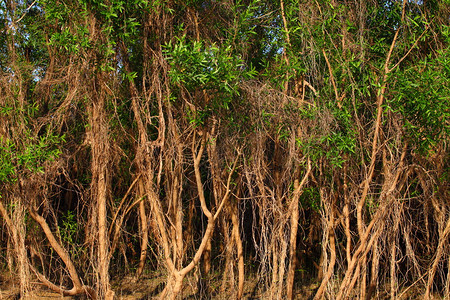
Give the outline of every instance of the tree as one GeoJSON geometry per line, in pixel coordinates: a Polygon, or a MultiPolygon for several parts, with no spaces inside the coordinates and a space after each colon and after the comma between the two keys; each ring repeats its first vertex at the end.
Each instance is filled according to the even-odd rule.
{"type": "Polygon", "coordinates": [[[304,285],[315,283],[315,298],[368,298],[388,295],[393,299],[413,290],[430,298],[433,293],[450,294],[448,192],[449,81],[449,3],[445,1],[347,1],[329,0],[307,1],[134,1],[77,1],[41,0],[1,2],[0,70],[0,214],[8,231],[0,239],[9,270],[20,281],[22,297],[35,292],[34,278],[63,295],[84,294],[91,298],[115,298],[111,282],[128,273],[138,280],[145,279],[147,270],[154,269],[167,278],[159,298],[182,298],[186,280],[195,278],[197,296],[204,298],[220,295],[245,298],[246,275],[260,278],[255,290],[263,299],[294,299],[304,285]],[[54,270],[64,270],[59,277],[54,270]]]}

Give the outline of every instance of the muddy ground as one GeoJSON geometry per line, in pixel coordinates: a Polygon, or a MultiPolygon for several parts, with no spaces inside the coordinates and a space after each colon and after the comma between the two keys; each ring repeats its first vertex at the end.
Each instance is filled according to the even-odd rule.
{"type": "MultiPolygon", "coordinates": [[[[143,278],[136,282],[132,277],[125,277],[112,279],[112,287],[116,294],[117,299],[132,300],[159,299],[158,295],[163,290],[166,278],[159,274],[146,274],[143,278]]],[[[198,281],[194,277],[186,279],[184,284],[183,295],[183,299],[187,300],[204,299],[219,300],[223,299],[226,300],[235,299],[236,295],[232,292],[224,293],[220,293],[221,280],[212,280],[210,284],[212,297],[208,298],[199,293],[198,281]]],[[[53,300],[57,299],[72,300],[83,300],[87,299],[84,295],[75,297],[63,296],[50,290],[39,282],[32,282],[33,289],[27,300],[53,300]]],[[[4,276],[0,278],[0,300],[15,300],[20,298],[18,281],[10,278],[6,280],[4,276]]],[[[268,291],[262,291],[257,289],[258,279],[250,277],[246,279],[244,295],[244,300],[269,299],[268,291]]],[[[313,283],[297,287],[296,299],[312,299],[319,284],[313,283]]],[[[420,289],[408,289],[398,293],[396,299],[422,299],[420,289]]],[[[378,291],[377,296],[373,299],[390,299],[389,294],[383,291],[378,291]]],[[[436,294],[432,299],[444,299],[436,294]]],[[[355,299],[358,298],[355,294],[355,299]]]]}
{"type": "MultiPolygon", "coordinates": [[[[137,282],[132,277],[127,277],[112,280],[112,287],[116,294],[117,299],[132,300],[159,299],[158,295],[163,290],[166,278],[160,275],[146,275],[137,282]]],[[[83,300],[87,297],[81,296],[73,297],[63,296],[50,290],[38,282],[33,282],[33,290],[30,295],[29,299],[44,300],[64,299],[67,300],[83,300]]],[[[19,288],[19,283],[17,280],[9,279],[0,282],[0,300],[11,300],[20,299],[19,288]]],[[[189,300],[206,299],[199,292],[197,280],[193,278],[189,278],[184,282],[183,299],[189,300]]],[[[245,284],[244,299],[250,300],[255,299],[268,299],[267,295],[257,290],[256,286],[259,281],[255,278],[248,278],[245,284]]],[[[213,281],[210,285],[212,290],[212,297],[209,299],[235,299],[236,296],[231,292],[221,294],[219,290],[221,282],[218,279],[217,282],[213,281]]],[[[298,291],[296,299],[311,299],[317,286],[313,284],[305,287],[298,291]]]]}

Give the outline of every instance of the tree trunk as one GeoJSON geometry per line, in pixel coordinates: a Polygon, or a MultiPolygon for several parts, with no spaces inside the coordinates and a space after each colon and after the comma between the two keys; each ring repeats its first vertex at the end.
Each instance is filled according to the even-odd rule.
{"type": "Polygon", "coordinates": [[[90,125],[91,130],[90,134],[91,140],[90,140],[92,155],[92,177],[91,188],[93,200],[95,204],[94,208],[96,217],[96,224],[98,229],[97,234],[98,247],[97,251],[100,297],[111,300],[114,294],[110,288],[109,275],[109,244],[107,220],[107,194],[109,187],[109,174],[108,170],[110,149],[108,127],[106,118],[104,94],[101,87],[104,83],[100,77],[101,75],[97,73],[92,90],[93,96],[90,115],[90,125]]]}
{"type": "Polygon", "coordinates": [[[314,300],[322,299],[324,293],[329,281],[333,274],[336,261],[336,251],[334,225],[335,227],[334,212],[334,206],[333,208],[334,203],[330,203],[328,199],[324,197],[322,192],[320,193],[324,203],[328,202],[327,207],[325,207],[327,218],[326,222],[327,224],[327,232],[324,234],[327,234],[329,243],[323,246],[324,247],[323,252],[327,251],[326,247],[329,246],[330,256],[330,260],[328,264],[327,271],[324,275],[323,280],[322,278],[321,284],[315,295],[314,300]]]}
{"type": "Polygon", "coordinates": [[[13,197],[14,205],[13,213],[11,218],[2,203],[0,201],[0,213],[5,221],[13,242],[18,273],[20,285],[20,293],[21,297],[28,297],[31,289],[30,282],[31,281],[30,270],[25,242],[26,228],[24,223],[25,219],[25,209],[18,198],[13,197]]]}
{"type": "Polygon", "coordinates": [[[239,225],[239,221],[237,213],[238,209],[239,208],[235,207],[232,210],[233,235],[236,244],[238,261],[238,288],[237,299],[241,299],[243,295],[244,283],[244,263],[243,250],[242,241],[240,236],[239,225]]]}
{"type": "MultiPolygon", "coordinates": [[[[148,238],[148,224],[145,206],[145,202],[141,201],[139,204],[139,215],[140,227],[141,235],[140,233],[141,243],[141,250],[139,263],[138,268],[136,272],[136,279],[139,279],[143,272],[147,256],[148,238]]],[[[140,193],[138,194],[143,195],[144,191],[141,181],[140,184],[140,188],[139,186],[140,193]]]]}
{"type": "MultiPolygon", "coordinates": [[[[299,210],[298,203],[296,204],[294,203],[293,209],[291,213],[291,220],[290,225],[291,229],[290,242],[289,241],[290,246],[289,250],[290,260],[289,268],[287,276],[287,299],[291,300],[294,299],[294,292],[293,290],[295,273],[296,263],[296,250],[297,238],[298,226],[299,210]]],[[[299,185],[298,181],[297,179],[295,184],[294,182],[294,186],[299,185]]],[[[295,201],[295,199],[292,200],[295,201]]]]}

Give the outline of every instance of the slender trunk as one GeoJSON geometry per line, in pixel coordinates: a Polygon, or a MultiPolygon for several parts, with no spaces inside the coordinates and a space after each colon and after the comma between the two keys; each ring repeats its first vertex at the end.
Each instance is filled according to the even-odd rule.
{"type": "MultiPolygon", "coordinates": [[[[290,261],[289,268],[287,276],[287,299],[291,300],[294,298],[293,289],[295,273],[296,263],[296,251],[297,237],[298,227],[299,209],[298,204],[297,198],[292,200],[297,202],[297,203],[294,203],[290,221],[291,232],[289,244],[290,246],[289,253],[290,257],[290,261]]],[[[299,184],[299,180],[296,180],[294,184],[294,188],[297,189],[299,184]]]]}
{"type": "Polygon", "coordinates": [[[26,297],[31,289],[30,283],[31,279],[30,272],[30,268],[28,263],[28,259],[27,250],[25,244],[26,229],[25,220],[25,209],[19,199],[14,198],[15,205],[12,219],[14,224],[13,229],[13,238],[17,255],[18,269],[20,284],[20,291],[22,297],[26,297]]]}
{"type": "Polygon", "coordinates": [[[212,248],[211,243],[211,239],[209,239],[206,245],[203,256],[203,276],[205,279],[208,275],[211,269],[211,252],[212,248]]]}
{"type": "Polygon", "coordinates": [[[239,221],[237,213],[238,209],[239,208],[235,207],[234,208],[232,212],[233,234],[236,245],[237,250],[238,264],[238,288],[237,299],[241,299],[243,295],[244,283],[244,266],[243,247],[239,229],[239,221]]]}
{"type": "Polygon", "coordinates": [[[308,167],[306,173],[300,183],[298,178],[294,182],[294,191],[290,205],[288,211],[292,212],[291,213],[290,223],[291,231],[290,239],[289,243],[290,247],[289,251],[290,255],[290,261],[287,278],[287,299],[294,299],[294,293],[293,289],[295,276],[296,261],[297,257],[296,253],[299,214],[299,203],[300,197],[303,191],[303,187],[306,183],[308,178],[311,171],[311,165],[308,159],[308,167]]]}
{"type": "Polygon", "coordinates": [[[17,267],[18,274],[20,283],[20,293],[22,297],[26,297],[29,293],[31,289],[30,282],[31,279],[30,274],[30,268],[29,266],[27,252],[25,244],[26,227],[24,223],[25,217],[25,209],[18,198],[13,197],[14,204],[15,202],[13,213],[11,219],[9,216],[5,208],[0,201],[0,212],[7,225],[9,231],[12,238],[15,252],[17,267]]]}
{"type": "Polygon", "coordinates": [[[279,266],[279,250],[275,242],[273,240],[272,243],[272,276],[271,291],[271,295],[270,299],[274,299],[276,294],[276,289],[278,280],[279,266]]]}
{"type": "Polygon", "coordinates": [[[393,201],[394,201],[392,194],[396,188],[399,189],[398,183],[399,177],[403,172],[404,159],[406,155],[406,144],[405,144],[398,163],[395,174],[392,174],[387,168],[385,171],[387,179],[385,179],[385,186],[383,186],[380,198],[380,205],[372,217],[372,219],[365,229],[363,234],[360,238],[359,246],[355,251],[352,257],[352,259],[345,274],[345,276],[341,283],[337,297],[337,299],[343,299],[353,287],[355,281],[359,274],[359,270],[361,261],[368,253],[382,231],[384,226],[386,215],[387,215],[393,201]],[[354,271],[357,267],[358,272],[354,271]]]}
{"type": "MultiPolygon", "coordinates": [[[[148,156],[149,152],[147,131],[141,115],[140,103],[138,102],[139,92],[133,80],[130,80],[128,85],[131,95],[132,110],[134,114],[134,118],[137,124],[139,137],[136,153],[136,159],[140,174],[145,174],[143,180],[153,180],[153,173],[151,169],[151,165],[148,161],[148,156]]],[[[139,210],[141,229],[141,251],[139,265],[136,274],[136,278],[140,277],[143,271],[147,254],[148,238],[148,222],[144,202],[140,202],[139,206],[139,210]]],[[[127,72],[132,72],[128,56],[128,52],[124,43],[122,41],[121,45],[121,49],[124,67],[127,72]]],[[[148,187],[141,182],[139,188],[142,196],[148,192],[148,187]]],[[[151,184],[151,182],[145,182],[145,184],[151,184]]],[[[156,199],[150,199],[151,203],[156,199]]],[[[158,225],[162,225],[158,221],[158,225]]],[[[159,209],[158,207],[153,209],[159,209]]]]}
{"type": "Polygon", "coordinates": [[[392,242],[390,252],[390,298],[393,300],[396,298],[397,285],[396,274],[396,246],[395,242],[392,242]]]}
{"type": "Polygon", "coordinates": [[[30,210],[30,215],[41,227],[49,242],[51,246],[62,260],[66,266],[73,283],[74,287],[81,289],[82,285],[81,281],[76,270],[75,266],[72,261],[69,254],[58,242],[44,218],[35,212],[30,210]]]}
{"type": "Polygon", "coordinates": [[[367,282],[367,256],[364,256],[361,265],[361,274],[360,279],[361,277],[360,288],[360,297],[361,299],[365,299],[366,298],[367,282]]]}
{"type": "MultiPolygon", "coordinates": [[[[182,176],[181,171],[181,166],[176,175],[176,183],[175,187],[178,189],[174,193],[175,198],[174,202],[175,206],[175,233],[176,255],[176,261],[178,266],[183,266],[184,253],[183,230],[183,209],[182,200],[180,194],[182,187],[181,183],[179,179],[182,176]]],[[[178,154],[181,155],[181,153],[178,154]]]]}
{"type": "Polygon", "coordinates": [[[372,254],[371,277],[369,288],[369,289],[366,295],[366,300],[371,299],[373,294],[374,294],[377,289],[378,283],[379,261],[380,253],[379,255],[378,244],[378,240],[376,240],[372,249],[372,254]]]}
{"type": "Polygon", "coordinates": [[[183,279],[184,281],[185,274],[176,273],[175,280],[173,287],[172,294],[170,298],[171,300],[175,300],[181,292],[183,284],[183,279]]]}
{"type": "Polygon", "coordinates": [[[98,184],[99,192],[97,200],[98,218],[98,248],[99,270],[101,290],[103,295],[105,299],[113,299],[114,292],[110,289],[109,276],[109,260],[108,253],[109,241],[107,233],[107,211],[106,188],[106,168],[101,172],[98,184]]]}
{"type": "Polygon", "coordinates": [[[186,230],[184,232],[184,242],[185,240],[183,252],[185,252],[188,246],[192,246],[194,238],[193,233],[193,229],[194,227],[193,222],[195,211],[196,211],[195,206],[195,199],[193,196],[189,202],[186,226],[186,230]]]}
{"type": "MultiPolygon", "coordinates": [[[[171,289],[169,297],[172,299],[176,299],[180,293],[182,289],[183,285],[183,280],[188,273],[198,264],[204,252],[206,246],[211,237],[214,227],[214,220],[210,219],[209,221],[200,245],[195,254],[194,257],[188,265],[179,271],[173,270],[172,275],[175,279],[173,286],[169,286],[169,282],[165,290],[171,289]]],[[[159,299],[166,299],[167,295],[167,292],[163,292],[159,299]]]]}
{"type": "Polygon", "coordinates": [[[398,287],[396,270],[397,258],[397,230],[398,230],[400,215],[399,217],[397,213],[393,216],[394,222],[394,228],[392,232],[390,234],[392,239],[390,247],[390,297],[392,300],[396,299],[397,289],[398,287]]]}
{"type": "Polygon", "coordinates": [[[228,222],[224,221],[222,226],[224,234],[225,256],[225,268],[222,275],[222,282],[220,290],[221,294],[224,294],[229,286],[233,287],[234,285],[233,262],[232,263],[233,257],[233,241],[234,241],[232,236],[230,237],[229,231],[230,231],[228,222]]]}
{"type": "MultiPolygon", "coordinates": [[[[363,218],[363,212],[365,201],[369,191],[370,184],[373,178],[374,174],[376,160],[379,146],[378,145],[378,141],[382,125],[382,116],[384,109],[383,105],[386,91],[389,74],[394,69],[388,69],[391,62],[392,54],[396,44],[399,33],[400,26],[396,31],[384,63],[384,74],[381,81],[381,88],[377,97],[377,110],[374,135],[372,140],[371,161],[369,167],[368,173],[363,183],[363,190],[357,205],[357,223],[358,233],[361,239],[365,232],[365,226],[363,218]]],[[[402,16],[401,21],[403,22],[404,19],[407,0],[403,0],[402,16]]]]}
{"type": "Polygon", "coordinates": [[[91,107],[90,120],[90,140],[92,156],[92,180],[91,185],[92,195],[95,205],[96,221],[95,223],[98,229],[97,234],[97,251],[100,297],[111,300],[114,294],[110,288],[109,275],[109,244],[107,220],[107,192],[109,188],[109,174],[108,170],[109,160],[109,135],[105,109],[105,95],[102,88],[103,82],[101,74],[97,74],[94,81],[92,90],[93,96],[93,101],[91,107]]]}
{"type": "Polygon", "coordinates": [[[281,253],[279,253],[280,257],[279,262],[278,274],[277,291],[277,299],[283,299],[283,291],[285,270],[286,268],[285,266],[287,253],[288,243],[286,239],[282,234],[282,230],[281,228],[279,237],[281,240],[281,253]]]}
{"type": "Polygon", "coordinates": [[[316,294],[314,298],[315,300],[322,299],[324,293],[327,285],[334,271],[334,267],[336,260],[335,239],[334,232],[329,232],[329,239],[330,257],[330,261],[328,265],[327,272],[325,273],[320,286],[316,293],[316,294]]]}
{"type": "Polygon", "coordinates": [[[209,275],[211,268],[211,249],[212,251],[211,239],[209,239],[206,244],[202,258],[200,272],[200,276],[197,283],[199,296],[203,298],[210,298],[209,279],[209,275]]]}
{"type": "Polygon", "coordinates": [[[351,259],[352,238],[350,230],[350,200],[348,194],[348,185],[347,172],[348,164],[346,161],[344,164],[344,182],[343,186],[344,196],[344,208],[343,210],[345,226],[346,246],[346,250],[347,268],[350,263],[351,259]]]}
{"type": "MultiPolygon", "coordinates": [[[[194,170],[198,196],[201,206],[201,210],[208,220],[207,226],[204,233],[200,244],[197,250],[189,264],[180,270],[176,269],[170,256],[169,243],[165,234],[166,230],[161,230],[163,241],[164,239],[163,245],[167,264],[168,264],[171,274],[175,279],[173,286],[167,285],[160,298],[163,299],[168,296],[172,299],[175,299],[181,291],[184,277],[196,267],[204,254],[205,250],[211,242],[211,238],[214,231],[216,221],[223,208],[227,203],[231,191],[230,188],[232,175],[236,167],[236,164],[239,156],[238,155],[229,173],[225,189],[226,191],[214,213],[211,212],[207,206],[203,184],[201,177],[200,166],[201,159],[204,152],[206,136],[201,139],[199,148],[194,135],[192,146],[192,152],[194,156],[194,170]]],[[[159,226],[165,227],[160,209],[157,215],[159,226]]]]}
{"type": "Polygon", "coordinates": [[[447,275],[444,294],[444,299],[450,299],[450,253],[448,253],[447,258],[447,275]]]}
{"type": "Polygon", "coordinates": [[[7,256],[7,262],[9,274],[13,274],[14,270],[13,265],[14,267],[14,255],[15,247],[14,245],[15,241],[11,240],[13,236],[12,231],[13,233],[13,226],[14,226],[1,200],[0,202],[0,213],[2,217],[6,223],[6,227],[9,232],[9,236],[10,236],[7,240],[7,250],[6,248],[7,256]],[[10,245],[12,241],[13,245],[10,245]]]}
{"type": "Polygon", "coordinates": [[[325,257],[325,255],[324,251],[321,251],[320,257],[319,259],[319,263],[317,267],[317,271],[318,271],[316,280],[317,282],[321,282],[323,280],[324,272],[325,257]]]}
{"type": "MultiPolygon", "coordinates": [[[[145,207],[145,203],[146,202],[142,201],[139,204],[139,215],[140,227],[141,235],[140,233],[141,243],[141,250],[139,263],[138,268],[136,272],[136,279],[139,279],[143,272],[147,255],[148,239],[148,224],[146,211],[145,207]]],[[[143,195],[144,193],[143,183],[141,181],[139,184],[140,195],[143,195]]]]}
{"type": "MultiPolygon", "coordinates": [[[[15,21],[15,17],[17,5],[17,1],[5,1],[5,9],[2,9],[3,13],[9,17],[4,17],[4,27],[5,41],[7,46],[8,58],[8,66],[13,72],[14,76],[11,77],[11,86],[13,86],[17,93],[14,97],[15,107],[18,103],[17,112],[21,118],[22,112],[25,108],[26,94],[26,80],[22,75],[22,71],[19,64],[20,58],[16,50],[17,46],[15,36],[11,27],[6,20],[13,22],[11,25],[16,27],[15,21]]],[[[19,275],[21,296],[24,297],[30,292],[30,270],[28,262],[27,251],[25,245],[26,228],[25,221],[25,208],[20,199],[13,197],[13,202],[14,208],[12,213],[10,231],[14,246],[17,262],[16,260],[19,275]]],[[[26,132],[26,122],[17,122],[18,134],[26,132]]],[[[5,210],[5,216],[8,216],[5,210]]],[[[1,93],[4,93],[3,88],[1,93]]]]}
{"type": "Polygon", "coordinates": [[[449,218],[445,227],[445,228],[440,236],[438,245],[434,259],[432,265],[429,270],[428,282],[427,283],[425,294],[425,299],[430,299],[430,293],[431,295],[435,274],[436,274],[438,265],[441,260],[443,255],[444,255],[444,249],[448,246],[446,245],[448,236],[450,233],[450,218],[449,218]]]}
{"type": "Polygon", "coordinates": [[[34,211],[28,210],[31,216],[41,227],[49,242],[51,246],[62,260],[66,266],[71,279],[72,280],[73,288],[69,290],[64,289],[59,285],[54,284],[48,280],[45,276],[38,272],[36,269],[32,268],[34,272],[42,283],[51,289],[61,294],[69,296],[73,296],[81,294],[85,294],[92,299],[97,299],[97,294],[91,287],[83,285],[80,279],[69,253],[60,244],[56,239],[45,219],[34,211]]]}
{"type": "MultiPolygon", "coordinates": [[[[327,271],[324,275],[323,280],[322,278],[321,284],[315,295],[314,300],[322,299],[329,281],[332,276],[334,272],[334,268],[336,261],[336,255],[335,234],[334,230],[335,222],[334,209],[332,201],[328,201],[321,190],[321,196],[324,203],[328,202],[327,207],[325,209],[328,216],[326,220],[327,226],[327,230],[326,234],[328,235],[330,256],[330,260],[328,264],[327,271]]],[[[323,252],[327,251],[325,244],[323,252]]]]}

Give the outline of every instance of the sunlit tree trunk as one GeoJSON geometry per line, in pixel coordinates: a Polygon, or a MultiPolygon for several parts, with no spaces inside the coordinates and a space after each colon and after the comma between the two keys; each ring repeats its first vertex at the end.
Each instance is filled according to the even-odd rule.
{"type": "Polygon", "coordinates": [[[91,169],[92,175],[91,189],[93,204],[96,230],[94,232],[97,241],[96,245],[97,249],[98,270],[99,274],[99,291],[100,297],[107,299],[113,299],[114,293],[110,288],[109,273],[109,244],[107,214],[107,197],[110,186],[110,173],[108,169],[110,168],[110,151],[108,121],[107,122],[105,107],[105,95],[101,86],[105,84],[100,74],[97,74],[93,80],[91,94],[92,99],[90,104],[89,113],[90,132],[89,133],[92,157],[91,169]]]}
{"type": "MultiPolygon", "coordinates": [[[[145,266],[145,262],[147,257],[148,239],[148,223],[146,210],[145,205],[145,201],[141,201],[139,204],[139,210],[138,208],[139,216],[140,231],[141,245],[141,249],[138,268],[136,271],[136,279],[139,279],[143,272],[145,266]]],[[[139,194],[144,196],[144,189],[143,184],[141,181],[139,184],[139,194]]]]}
{"type": "Polygon", "coordinates": [[[234,242],[235,240],[237,258],[238,260],[238,280],[237,299],[241,299],[243,297],[244,285],[244,263],[243,248],[242,241],[239,228],[239,222],[238,207],[234,206],[232,209],[231,215],[232,223],[233,227],[232,227],[234,242]]]}

